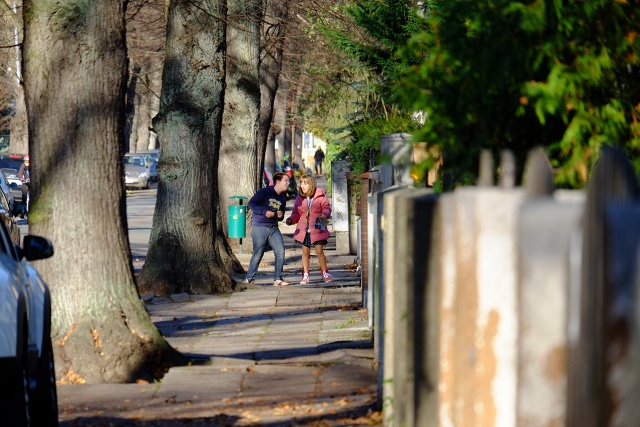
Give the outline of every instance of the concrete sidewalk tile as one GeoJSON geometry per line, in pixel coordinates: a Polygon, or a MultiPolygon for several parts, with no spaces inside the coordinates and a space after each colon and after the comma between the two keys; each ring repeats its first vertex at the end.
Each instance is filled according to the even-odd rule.
{"type": "Polygon", "coordinates": [[[242,380],[242,376],[246,373],[246,369],[231,369],[226,367],[214,366],[192,366],[188,367],[183,367],[171,368],[162,381],[159,390],[155,393],[155,397],[177,401],[188,401],[193,402],[199,400],[210,400],[213,394],[218,398],[222,395],[232,396],[236,394],[240,391],[240,384],[242,380]],[[186,383],[189,387],[184,387],[186,383]]]}
{"type": "Polygon", "coordinates": [[[153,398],[155,391],[159,386],[155,384],[76,384],[74,385],[57,385],[57,391],[59,406],[59,419],[62,421],[83,416],[94,416],[96,412],[109,413],[121,413],[131,409],[140,407],[153,398]]]}
{"type": "Polygon", "coordinates": [[[333,394],[345,394],[357,391],[369,393],[375,393],[376,389],[377,373],[371,362],[368,366],[349,364],[338,364],[326,366],[319,378],[319,391],[324,394],[326,393],[333,394]]]}
{"type": "Polygon", "coordinates": [[[285,365],[258,364],[253,372],[247,374],[244,378],[242,388],[242,396],[277,396],[279,400],[294,399],[314,393],[316,389],[318,370],[316,367],[296,367],[285,365]]]}
{"type": "Polygon", "coordinates": [[[255,361],[241,358],[224,356],[211,356],[211,366],[214,367],[229,369],[240,369],[244,370],[255,365],[255,361]]]}

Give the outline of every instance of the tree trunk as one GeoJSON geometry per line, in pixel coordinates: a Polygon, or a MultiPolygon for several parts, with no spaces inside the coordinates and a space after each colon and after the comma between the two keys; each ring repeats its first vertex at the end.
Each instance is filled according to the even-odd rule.
{"type": "Polygon", "coordinates": [[[139,98],[137,95],[137,90],[140,72],[141,70],[139,66],[134,66],[131,72],[127,88],[125,115],[125,152],[135,152],[136,142],[135,133],[136,135],[136,123],[139,98]]]}
{"type": "Polygon", "coordinates": [[[152,118],[159,112],[159,96],[161,91],[162,73],[166,40],[166,0],[129,0],[128,9],[126,17],[127,43],[132,74],[130,87],[133,91],[130,95],[129,101],[132,105],[133,114],[128,114],[127,119],[131,126],[131,132],[128,139],[131,152],[139,152],[156,148],[154,135],[151,131],[152,125],[152,118]],[[134,82],[136,87],[131,87],[134,82]]]}
{"type": "Polygon", "coordinates": [[[149,101],[150,95],[148,90],[149,84],[149,80],[148,75],[145,74],[142,86],[138,92],[138,95],[134,98],[136,103],[135,128],[135,152],[147,151],[149,148],[149,130],[151,126],[152,116],[149,101]]]}
{"type": "MultiPolygon", "coordinates": [[[[261,0],[228,0],[227,33],[226,56],[227,60],[225,100],[218,177],[221,213],[225,230],[228,231],[228,206],[232,203],[230,197],[236,195],[244,196],[249,198],[260,188],[262,157],[258,158],[258,129],[260,109],[260,88],[259,77],[261,0]]],[[[243,249],[250,252],[252,243],[249,231],[243,242],[243,249]]],[[[236,248],[239,242],[235,239],[229,243],[236,248]]]]}
{"type": "Polygon", "coordinates": [[[285,31],[284,24],[287,20],[289,3],[270,0],[266,0],[266,12],[262,29],[262,41],[260,71],[260,88],[261,94],[258,145],[258,160],[265,159],[259,166],[260,175],[264,166],[268,167],[272,173],[275,173],[275,136],[272,129],[272,124],[274,113],[274,105],[278,87],[279,76],[282,66],[285,31]]]}
{"type": "Polygon", "coordinates": [[[286,119],[287,115],[286,109],[289,89],[289,85],[286,79],[283,79],[281,74],[280,79],[280,82],[274,103],[273,122],[273,130],[276,134],[274,137],[274,141],[277,137],[278,142],[277,147],[274,147],[275,153],[275,161],[281,165],[285,152],[285,145],[287,129],[286,119]]]}
{"type": "Polygon", "coordinates": [[[207,294],[233,291],[237,285],[227,272],[227,268],[242,268],[236,259],[237,266],[226,264],[219,248],[225,241],[218,208],[218,162],[224,91],[225,65],[224,55],[225,37],[223,3],[215,0],[202,1],[197,4],[184,0],[171,1],[168,18],[167,41],[160,110],[153,122],[162,153],[158,169],[159,186],[148,255],[138,280],[140,290],[163,295],[179,292],[194,294],[207,294]]]}
{"type": "Polygon", "coordinates": [[[15,82],[15,115],[11,121],[10,128],[10,143],[9,150],[11,153],[28,154],[28,135],[27,112],[25,104],[25,96],[23,87],[19,82],[15,82]]]}
{"type": "Polygon", "coordinates": [[[9,150],[11,153],[28,154],[28,128],[24,89],[22,85],[21,44],[20,35],[23,34],[23,20],[20,12],[21,2],[15,2],[16,6],[12,8],[13,14],[9,15],[13,18],[7,20],[11,26],[11,38],[15,46],[10,49],[10,55],[11,60],[9,64],[10,76],[10,84],[15,100],[15,114],[11,120],[10,125],[10,137],[9,150]]]}
{"type": "Polygon", "coordinates": [[[38,263],[38,268],[51,289],[52,303],[52,334],[58,379],[63,382],[123,382],[160,377],[171,363],[184,361],[183,357],[168,345],[151,321],[135,287],[126,223],[126,204],[123,179],[124,118],[127,63],[124,36],[124,1],[60,3],[53,4],[47,0],[27,0],[25,6],[24,77],[32,162],[30,233],[48,236],[54,244],[56,253],[51,259],[38,263]]]}

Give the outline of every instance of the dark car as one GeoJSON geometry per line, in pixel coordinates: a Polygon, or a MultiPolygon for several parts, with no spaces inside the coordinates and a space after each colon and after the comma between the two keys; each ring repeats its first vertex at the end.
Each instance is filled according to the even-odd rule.
{"type": "Polygon", "coordinates": [[[24,160],[25,154],[1,153],[0,154],[0,168],[11,168],[17,170],[19,170],[24,160]]]}
{"type": "Polygon", "coordinates": [[[53,353],[50,335],[51,321],[51,305],[48,287],[37,271],[29,262],[53,256],[53,247],[50,241],[42,237],[31,235],[25,236],[23,246],[17,246],[12,240],[4,224],[0,224],[0,306],[0,376],[2,380],[0,390],[0,413],[1,425],[14,427],[39,426],[58,426],[58,410],[53,353]]]}
{"type": "Polygon", "coordinates": [[[20,245],[21,239],[20,230],[15,216],[15,212],[11,210],[4,194],[0,193],[0,221],[4,224],[10,235],[12,240],[16,245],[20,245]]]}
{"type": "Polygon", "coordinates": [[[15,196],[12,190],[11,184],[3,170],[0,170],[0,189],[5,196],[9,205],[10,211],[13,211],[15,203],[15,196]]]}

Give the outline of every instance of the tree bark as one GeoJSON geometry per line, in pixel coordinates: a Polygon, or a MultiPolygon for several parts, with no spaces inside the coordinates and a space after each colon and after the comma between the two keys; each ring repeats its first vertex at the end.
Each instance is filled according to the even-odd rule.
{"type": "MultiPolygon", "coordinates": [[[[226,57],[227,61],[225,100],[218,176],[221,213],[225,230],[228,231],[228,206],[232,203],[230,197],[236,195],[244,196],[250,198],[261,186],[262,157],[258,157],[258,131],[260,108],[260,85],[259,80],[261,0],[227,0],[228,14],[226,57]]],[[[250,231],[243,242],[243,249],[250,251],[252,243],[250,231]]],[[[234,240],[229,243],[236,248],[240,241],[234,240]]]]}
{"type": "Polygon", "coordinates": [[[21,11],[22,3],[17,1],[12,9],[11,19],[7,20],[12,28],[10,29],[11,37],[10,38],[16,46],[9,49],[9,53],[10,61],[8,65],[10,86],[15,100],[15,113],[10,123],[10,137],[9,150],[11,153],[28,154],[28,128],[24,89],[22,85],[21,44],[20,35],[23,34],[23,21],[21,11]]]}
{"type": "Polygon", "coordinates": [[[171,1],[168,17],[166,57],[164,68],[160,110],[153,122],[162,153],[158,167],[159,180],[156,205],[148,255],[138,280],[140,290],[163,295],[179,292],[194,294],[208,294],[236,290],[236,282],[229,276],[227,269],[242,268],[240,264],[224,264],[227,259],[220,253],[231,249],[223,247],[226,242],[220,220],[218,205],[218,164],[222,115],[224,104],[225,66],[224,49],[225,44],[224,3],[213,0],[200,1],[197,5],[187,0],[171,1]]]}
{"type": "Polygon", "coordinates": [[[289,82],[280,75],[280,82],[274,103],[273,122],[273,130],[275,134],[274,139],[275,161],[278,163],[282,164],[282,160],[285,154],[285,145],[287,129],[287,102],[289,90],[289,82]],[[278,140],[277,149],[275,146],[275,141],[276,137],[278,140]]]}
{"type": "Polygon", "coordinates": [[[126,223],[126,203],[123,179],[124,115],[127,66],[124,23],[124,1],[52,3],[47,0],[27,0],[25,4],[24,78],[32,163],[30,233],[48,236],[54,244],[56,253],[52,258],[38,263],[38,269],[51,288],[52,304],[52,337],[56,362],[56,375],[61,382],[123,382],[160,377],[171,363],[184,362],[183,357],[168,345],[151,321],[135,287],[126,223]]]}
{"type": "Polygon", "coordinates": [[[150,130],[152,126],[152,118],[159,112],[159,96],[161,91],[162,69],[164,58],[166,38],[166,0],[129,0],[126,18],[127,42],[131,70],[129,103],[133,106],[127,116],[127,120],[130,125],[130,132],[128,140],[129,152],[138,152],[156,148],[154,135],[150,130]]]}
{"type": "Polygon", "coordinates": [[[266,11],[262,28],[260,75],[260,89],[261,93],[260,114],[258,133],[258,160],[264,159],[257,172],[261,173],[264,166],[268,167],[272,173],[275,173],[275,135],[272,127],[275,100],[278,89],[278,82],[282,66],[284,42],[289,3],[272,0],[265,0],[266,11]]]}

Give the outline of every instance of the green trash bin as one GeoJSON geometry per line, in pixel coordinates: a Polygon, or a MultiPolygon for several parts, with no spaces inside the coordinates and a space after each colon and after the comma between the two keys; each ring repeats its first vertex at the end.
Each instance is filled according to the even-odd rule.
{"type": "MultiPolygon", "coordinates": [[[[228,238],[242,238],[246,237],[246,207],[243,202],[249,198],[242,196],[230,196],[231,201],[238,200],[238,205],[230,204],[228,208],[228,238]]],[[[240,245],[243,243],[240,239],[240,245]]]]}

